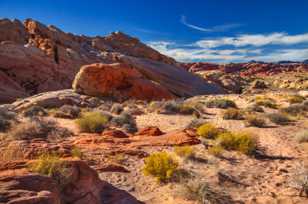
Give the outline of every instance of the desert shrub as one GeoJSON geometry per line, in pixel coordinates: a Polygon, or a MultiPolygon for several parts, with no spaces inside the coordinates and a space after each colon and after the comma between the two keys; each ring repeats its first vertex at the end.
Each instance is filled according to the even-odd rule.
{"type": "Polygon", "coordinates": [[[304,130],[299,132],[298,132],[295,137],[298,142],[301,143],[308,142],[308,130],[304,130]]]}
{"type": "Polygon", "coordinates": [[[178,146],[174,148],[174,151],[176,155],[185,159],[190,159],[194,157],[195,155],[194,149],[190,146],[178,146]]]}
{"type": "Polygon", "coordinates": [[[178,114],[189,115],[194,114],[195,110],[196,111],[192,105],[185,103],[181,101],[166,101],[161,107],[161,113],[168,114],[178,114]]]}
{"type": "Polygon", "coordinates": [[[229,108],[225,111],[224,111],[223,115],[223,119],[228,120],[243,120],[244,118],[244,116],[243,111],[233,108],[229,108]]]}
{"type": "Polygon", "coordinates": [[[130,133],[134,133],[138,131],[138,129],[135,123],[127,123],[129,124],[124,124],[122,127],[125,132],[130,133]]]}
{"type": "Polygon", "coordinates": [[[124,109],[122,105],[118,103],[116,103],[112,105],[111,109],[111,113],[118,114],[122,113],[124,109]]]}
{"type": "Polygon", "coordinates": [[[262,118],[258,116],[253,115],[249,115],[245,117],[246,121],[245,119],[245,125],[249,127],[250,126],[257,127],[262,128],[260,127],[265,127],[266,125],[266,121],[262,118]]]}
{"type": "Polygon", "coordinates": [[[300,95],[291,95],[289,96],[288,97],[288,102],[291,104],[298,104],[303,102],[304,100],[305,102],[305,97],[304,97],[300,95]]]}
{"type": "Polygon", "coordinates": [[[144,174],[153,176],[160,182],[165,182],[169,180],[177,169],[179,164],[177,160],[170,154],[166,152],[158,152],[152,154],[146,158],[145,159],[145,164],[143,170],[144,174]]]}
{"type": "Polygon", "coordinates": [[[237,108],[237,107],[236,103],[231,100],[227,99],[214,99],[206,102],[206,106],[209,108],[219,108],[223,109],[232,108],[237,108]]]}
{"type": "Polygon", "coordinates": [[[308,109],[308,108],[307,108],[302,104],[291,104],[291,105],[285,108],[282,108],[281,111],[282,112],[289,114],[293,116],[301,115],[301,114],[305,113],[308,109]]]}
{"type": "Polygon", "coordinates": [[[65,186],[70,180],[71,173],[66,162],[61,160],[59,156],[56,155],[58,154],[42,154],[37,160],[31,163],[28,167],[30,171],[35,172],[42,175],[48,176],[55,180],[60,187],[61,188],[65,186]]]}
{"type": "Polygon", "coordinates": [[[278,106],[274,100],[269,98],[259,98],[261,99],[257,99],[255,103],[256,103],[256,105],[265,107],[275,109],[279,108],[278,107],[278,106]]]}
{"type": "Polygon", "coordinates": [[[19,124],[13,129],[9,132],[8,131],[8,136],[14,139],[18,140],[29,139],[40,138],[53,139],[57,139],[67,137],[72,135],[72,134],[68,129],[61,127],[57,126],[57,124],[52,120],[48,120],[39,118],[35,118],[35,119],[24,122],[19,124]]]}
{"type": "Polygon", "coordinates": [[[192,120],[186,127],[187,129],[196,128],[200,127],[203,123],[204,125],[206,121],[204,119],[200,119],[196,118],[192,120]]]}
{"type": "Polygon", "coordinates": [[[134,124],[136,123],[134,117],[132,115],[125,111],[126,112],[123,112],[118,116],[113,117],[111,121],[112,124],[116,126],[121,127],[126,124],[134,124]]]}
{"type": "Polygon", "coordinates": [[[195,201],[200,204],[227,204],[234,203],[234,202],[230,196],[223,192],[218,192],[211,188],[203,179],[199,178],[195,178],[183,183],[176,188],[176,196],[179,196],[184,198],[188,200],[195,201]]]}
{"type": "Polygon", "coordinates": [[[276,124],[281,125],[285,125],[291,122],[291,120],[286,114],[280,113],[270,113],[272,114],[268,114],[267,116],[270,121],[276,124]]]}
{"type": "Polygon", "coordinates": [[[75,106],[67,105],[63,105],[63,106],[59,108],[59,109],[55,111],[54,115],[55,117],[64,118],[75,119],[75,118],[79,117],[79,115],[81,111],[79,107],[75,106]]]}
{"type": "Polygon", "coordinates": [[[47,112],[43,107],[35,105],[36,106],[33,106],[27,109],[23,112],[23,115],[26,117],[30,117],[43,116],[47,116],[48,114],[47,112]]]}
{"type": "Polygon", "coordinates": [[[164,103],[163,101],[151,101],[148,106],[148,110],[151,112],[153,112],[157,111],[161,108],[164,103]]]}
{"type": "Polygon", "coordinates": [[[0,132],[4,132],[8,130],[11,124],[9,120],[6,119],[1,116],[0,117],[0,132]]]}
{"type": "Polygon", "coordinates": [[[108,121],[108,119],[103,115],[99,112],[87,112],[83,114],[82,115],[78,120],[77,118],[76,123],[82,132],[95,133],[99,133],[103,131],[108,121]]]}
{"type": "Polygon", "coordinates": [[[210,154],[216,156],[221,156],[223,152],[223,148],[219,145],[215,145],[213,146],[208,148],[209,155],[210,154]]]}
{"type": "Polygon", "coordinates": [[[213,125],[214,124],[207,123],[202,125],[197,129],[197,134],[202,137],[208,139],[215,139],[219,134],[219,133],[223,132],[218,128],[213,125]]]}
{"type": "Polygon", "coordinates": [[[292,176],[291,185],[292,186],[298,190],[299,190],[299,194],[300,196],[304,196],[308,197],[308,168],[304,165],[306,164],[300,164],[295,170],[295,174],[292,176]]]}
{"type": "Polygon", "coordinates": [[[264,112],[264,110],[261,106],[254,104],[252,105],[248,107],[247,106],[247,111],[258,112],[264,112]]]}
{"type": "Polygon", "coordinates": [[[8,130],[10,128],[12,121],[16,119],[16,113],[12,111],[11,112],[8,108],[2,107],[4,108],[0,108],[0,132],[4,132],[8,130]]]}
{"type": "Polygon", "coordinates": [[[77,158],[82,159],[83,158],[83,154],[81,150],[77,147],[73,147],[71,151],[71,156],[77,158]]]}
{"type": "Polygon", "coordinates": [[[255,149],[256,151],[257,143],[255,137],[248,133],[244,133],[240,132],[236,133],[227,132],[225,133],[220,134],[217,140],[220,146],[227,150],[233,150],[241,152],[248,155],[254,153],[255,149]]]}

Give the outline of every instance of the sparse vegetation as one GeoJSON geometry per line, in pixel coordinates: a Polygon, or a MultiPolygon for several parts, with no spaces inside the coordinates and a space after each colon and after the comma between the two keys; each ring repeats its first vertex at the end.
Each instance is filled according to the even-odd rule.
{"type": "Polygon", "coordinates": [[[66,137],[71,136],[71,132],[65,128],[59,127],[53,120],[49,120],[40,118],[35,118],[35,119],[24,122],[19,124],[13,129],[8,133],[8,136],[13,139],[20,140],[27,139],[25,140],[37,138],[56,139],[62,138],[66,137]]]}
{"type": "Polygon", "coordinates": [[[272,114],[268,114],[267,116],[271,122],[272,122],[279,125],[286,125],[290,123],[291,121],[291,120],[286,114],[280,113],[270,113],[272,114]]]}
{"type": "Polygon", "coordinates": [[[158,152],[152,154],[146,158],[145,159],[145,164],[143,170],[144,174],[153,176],[160,182],[165,182],[172,178],[172,177],[174,173],[177,169],[179,164],[177,160],[169,153],[165,152],[158,152]]]}
{"type": "Polygon", "coordinates": [[[124,109],[122,105],[118,103],[116,103],[112,105],[111,109],[111,113],[117,114],[121,114],[122,113],[124,109]]]}
{"type": "Polygon", "coordinates": [[[81,159],[83,158],[83,154],[81,150],[77,147],[73,147],[71,151],[72,158],[73,157],[81,159]]]}
{"type": "Polygon", "coordinates": [[[103,115],[99,112],[86,112],[85,114],[84,112],[80,118],[76,120],[76,123],[79,127],[82,132],[95,133],[99,133],[103,131],[108,121],[108,119],[103,115]]]}
{"type": "Polygon", "coordinates": [[[304,100],[305,102],[305,97],[304,97],[300,95],[291,95],[289,96],[288,97],[288,102],[291,104],[298,104],[303,102],[304,100]]]}
{"type": "Polygon", "coordinates": [[[43,107],[39,106],[35,105],[37,106],[33,106],[24,111],[23,114],[26,117],[31,117],[42,116],[40,117],[44,116],[47,116],[48,114],[48,113],[43,107]]]}
{"type": "Polygon", "coordinates": [[[225,111],[224,111],[223,115],[223,119],[228,120],[242,120],[244,119],[244,115],[242,111],[234,108],[230,108],[228,109],[225,111]]]}
{"type": "Polygon", "coordinates": [[[308,197],[308,171],[307,166],[306,168],[304,164],[302,164],[297,167],[299,168],[297,168],[293,178],[292,177],[291,185],[295,188],[299,190],[299,194],[300,196],[304,196],[308,197]]]}
{"type": "Polygon", "coordinates": [[[232,100],[226,99],[214,99],[206,102],[206,106],[209,108],[219,108],[223,109],[232,108],[237,108],[237,105],[232,100]]]}
{"type": "Polygon", "coordinates": [[[54,112],[54,116],[56,117],[63,118],[75,119],[75,118],[79,117],[79,115],[81,111],[79,107],[75,106],[68,105],[64,105],[54,112]]]}
{"type": "Polygon", "coordinates": [[[217,157],[221,156],[224,150],[220,145],[215,145],[213,146],[208,148],[208,150],[209,154],[210,154],[217,157]]]}
{"type": "Polygon", "coordinates": [[[211,123],[207,123],[202,125],[197,129],[197,134],[202,137],[208,139],[215,139],[219,134],[220,132],[221,134],[222,130],[216,127],[212,124],[211,123]]]}
{"type": "Polygon", "coordinates": [[[252,105],[247,108],[247,111],[254,112],[258,112],[263,113],[264,111],[264,109],[262,108],[263,107],[255,104],[252,105]]]}
{"type": "Polygon", "coordinates": [[[184,158],[185,159],[190,159],[194,157],[195,155],[195,153],[193,147],[189,146],[178,146],[174,148],[174,152],[180,157],[184,158]]]}
{"type": "Polygon", "coordinates": [[[298,142],[301,143],[308,143],[308,130],[304,130],[299,132],[298,132],[295,137],[298,142]]]}
{"type": "Polygon", "coordinates": [[[0,111],[0,132],[4,132],[8,130],[10,127],[13,120],[15,120],[16,116],[16,113],[12,112],[5,108],[1,108],[0,111]]]}
{"type": "Polygon", "coordinates": [[[275,101],[274,99],[266,97],[258,96],[260,97],[256,97],[255,100],[255,104],[259,106],[267,107],[268,108],[277,109],[278,107],[278,106],[275,101]]]}
{"type": "Polygon", "coordinates": [[[195,108],[191,105],[183,102],[181,101],[166,101],[161,107],[161,112],[167,114],[177,114],[190,115],[195,113],[196,112],[195,108]]]}
{"type": "Polygon", "coordinates": [[[217,140],[220,146],[227,150],[235,150],[249,155],[253,153],[256,149],[257,145],[256,138],[250,134],[248,133],[241,132],[233,133],[229,132],[225,132],[225,133],[220,134],[217,140]]]}
{"type": "Polygon", "coordinates": [[[119,116],[116,116],[111,119],[111,124],[116,126],[118,127],[122,127],[126,132],[133,133],[137,131],[138,130],[136,124],[136,122],[133,116],[130,114],[126,112],[122,112],[119,116]]]}
{"type": "Polygon", "coordinates": [[[298,116],[305,113],[308,109],[304,104],[291,104],[291,105],[285,108],[281,109],[281,113],[282,112],[289,114],[293,116],[298,116]]]}
{"type": "Polygon", "coordinates": [[[266,126],[266,121],[262,118],[259,116],[252,115],[248,115],[244,118],[246,119],[245,121],[245,125],[249,127],[251,126],[256,127],[257,127],[261,128],[266,126]]]}

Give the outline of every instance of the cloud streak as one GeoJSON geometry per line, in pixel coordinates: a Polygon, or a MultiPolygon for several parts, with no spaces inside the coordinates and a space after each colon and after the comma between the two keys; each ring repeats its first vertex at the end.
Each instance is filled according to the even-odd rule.
{"type": "Polygon", "coordinates": [[[241,24],[230,24],[220,25],[209,28],[207,28],[195,25],[188,22],[186,16],[182,15],[180,21],[182,24],[188,27],[199,31],[206,32],[221,32],[235,28],[241,26],[241,24]]]}

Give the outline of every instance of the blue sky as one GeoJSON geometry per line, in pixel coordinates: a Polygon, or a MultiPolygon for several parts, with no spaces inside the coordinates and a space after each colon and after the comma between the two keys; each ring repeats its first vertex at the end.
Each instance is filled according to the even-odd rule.
{"type": "Polygon", "coordinates": [[[89,35],[105,35],[113,31],[119,30],[139,38],[144,42],[163,53],[175,58],[180,61],[241,62],[242,61],[259,60],[265,61],[298,60],[308,59],[308,0],[302,0],[188,0],[125,0],[121,1],[103,0],[84,1],[80,0],[0,0],[0,18],[23,19],[32,18],[47,24],[52,24],[67,32],[89,35]]]}

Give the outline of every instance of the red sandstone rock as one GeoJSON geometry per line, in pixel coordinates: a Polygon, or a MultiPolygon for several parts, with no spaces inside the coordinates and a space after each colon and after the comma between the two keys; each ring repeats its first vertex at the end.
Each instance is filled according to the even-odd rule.
{"type": "Polygon", "coordinates": [[[158,127],[150,126],[152,127],[147,127],[142,129],[135,134],[140,136],[142,136],[140,135],[149,136],[159,136],[164,134],[158,127]]]}
{"type": "Polygon", "coordinates": [[[77,74],[73,84],[73,87],[76,92],[88,95],[95,96],[106,96],[113,97],[120,100],[130,98],[134,99],[147,100],[154,100],[171,99],[175,97],[166,89],[159,85],[154,83],[143,76],[139,71],[132,67],[125,64],[118,64],[95,64],[83,66],[78,74],[77,74]]]}
{"type": "Polygon", "coordinates": [[[106,130],[108,131],[104,131],[102,135],[107,137],[116,138],[128,138],[129,136],[123,132],[119,130],[106,130]]]}

